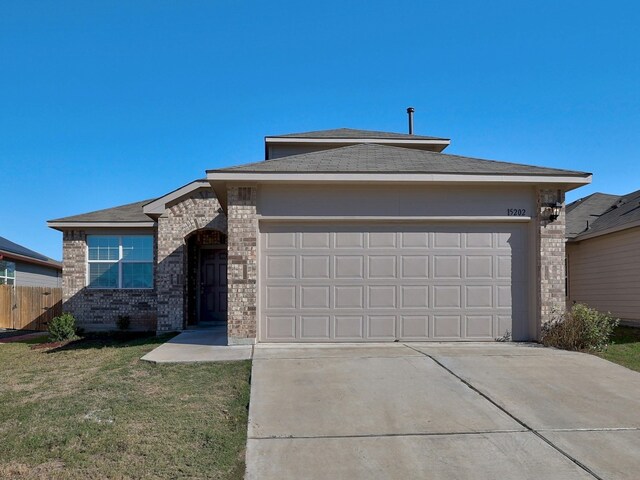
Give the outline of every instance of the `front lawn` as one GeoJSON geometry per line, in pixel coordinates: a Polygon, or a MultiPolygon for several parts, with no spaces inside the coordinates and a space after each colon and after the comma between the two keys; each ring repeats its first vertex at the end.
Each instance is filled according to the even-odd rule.
{"type": "Polygon", "coordinates": [[[56,351],[30,349],[32,341],[0,345],[0,478],[46,478],[79,479],[106,478],[206,478],[234,479],[243,477],[250,367],[250,361],[210,364],[194,364],[158,365],[140,361],[140,357],[169,338],[156,336],[126,340],[100,337],[71,344],[56,351]]]}
{"type": "Polygon", "coordinates": [[[611,339],[611,343],[605,351],[599,353],[598,355],[610,361],[640,372],[640,328],[627,327],[621,326],[615,330],[611,339]]]}

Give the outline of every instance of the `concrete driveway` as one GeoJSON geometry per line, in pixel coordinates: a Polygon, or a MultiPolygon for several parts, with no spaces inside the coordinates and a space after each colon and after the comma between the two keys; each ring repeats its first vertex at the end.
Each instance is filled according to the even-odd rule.
{"type": "Polygon", "coordinates": [[[640,374],[592,356],[517,344],[408,344],[373,345],[255,346],[247,450],[247,479],[595,479],[637,479],[640,468],[640,374]]]}

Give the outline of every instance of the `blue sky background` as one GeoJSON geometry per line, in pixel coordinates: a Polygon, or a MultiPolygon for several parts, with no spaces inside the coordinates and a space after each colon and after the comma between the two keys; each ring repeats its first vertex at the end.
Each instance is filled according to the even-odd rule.
{"type": "Polygon", "coordinates": [[[263,159],[263,135],[343,127],[406,132],[406,106],[416,107],[416,133],[451,137],[450,153],[594,172],[594,183],[569,194],[569,201],[596,191],[623,194],[640,188],[640,7],[637,2],[551,1],[525,2],[501,1],[327,1],[322,2],[222,0],[196,1],[0,1],[0,169],[3,179],[0,235],[57,259],[61,258],[61,234],[46,227],[45,220],[157,197],[203,175],[206,169],[263,159]]]}

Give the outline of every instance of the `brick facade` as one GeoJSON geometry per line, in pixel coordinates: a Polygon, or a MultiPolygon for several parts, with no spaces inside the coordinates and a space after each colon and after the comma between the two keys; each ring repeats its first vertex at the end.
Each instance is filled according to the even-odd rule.
{"type": "Polygon", "coordinates": [[[228,336],[229,344],[248,344],[255,343],[257,334],[257,226],[256,204],[257,190],[256,185],[250,186],[229,186],[228,191],[228,336]]]}
{"type": "MultiPolygon", "coordinates": [[[[166,331],[181,330],[184,326],[187,309],[185,298],[187,280],[186,238],[192,233],[201,230],[213,230],[225,233],[227,228],[226,217],[220,210],[220,204],[210,188],[201,188],[167,206],[165,213],[158,220],[157,227],[147,232],[154,235],[154,289],[86,289],[87,275],[87,230],[66,230],[63,235],[63,310],[74,315],[79,326],[88,330],[114,330],[119,315],[130,316],[131,329],[166,331]]],[[[100,234],[126,235],[129,231],[121,229],[113,232],[102,230],[100,234]]]]}
{"type": "MultiPolygon", "coordinates": [[[[129,316],[132,330],[156,330],[156,290],[142,289],[120,290],[86,289],[87,265],[87,246],[86,242],[87,232],[83,230],[66,230],[63,235],[63,311],[71,313],[75,316],[78,326],[87,330],[95,331],[115,329],[118,316],[129,316]]],[[[118,234],[124,233],[119,230],[118,234]]]]}
{"type": "Polygon", "coordinates": [[[187,307],[185,301],[187,282],[186,238],[192,233],[204,229],[215,230],[226,233],[227,229],[227,223],[225,215],[220,212],[220,205],[211,188],[201,188],[182,198],[174,204],[167,205],[166,213],[158,219],[158,239],[156,277],[156,285],[158,300],[158,332],[166,331],[181,330],[184,326],[187,307]]]}
{"type": "MultiPolygon", "coordinates": [[[[209,240],[203,237],[194,243],[205,232],[221,232],[227,234],[228,264],[228,339],[230,344],[255,343],[258,329],[257,314],[257,262],[258,225],[257,216],[257,185],[230,185],[228,189],[228,204],[227,217],[221,212],[219,203],[210,187],[203,187],[168,205],[164,214],[157,219],[157,226],[153,231],[156,242],[155,249],[154,290],[90,290],[86,288],[87,266],[86,230],[65,230],[63,238],[63,309],[74,314],[80,327],[93,330],[114,330],[119,315],[129,315],[133,329],[156,329],[160,332],[183,329],[188,315],[193,315],[193,304],[189,309],[186,301],[188,284],[192,294],[197,294],[197,286],[187,273],[194,270],[192,258],[189,268],[187,254],[188,244],[195,248],[209,240]],[[200,236],[192,237],[193,232],[200,232],[200,236]]],[[[535,248],[537,280],[535,287],[537,299],[537,328],[565,311],[565,210],[561,210],[558,220],[550,222],[547,204],[564,201],[564,192],[553,189],[537,189],[536,194],[537,207],[535,248]]],[[[127,234],[121,228],[113,234],[127,234]]]]}
{"type": "Polygon", "coordinates": [[[537,325],[538,327],[564,312],[566,307],[565,290],[565,208],[560,211],[559,218],[552,222],[549,221],[549,213],[547,205],[557,202],[564,204],[564,192],[560,190],[540,189],[537,192],[537,230],[536,234],[537,240],[537,278],[536,287],[537,291],[538,319],[537,325]]]}

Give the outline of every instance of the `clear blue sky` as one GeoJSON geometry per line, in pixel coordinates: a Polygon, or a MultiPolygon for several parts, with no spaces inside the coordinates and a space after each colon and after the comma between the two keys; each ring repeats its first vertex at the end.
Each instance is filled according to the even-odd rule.
{"type": "Polygon", "coordinates": [[[61,258],[61,233],[46,228],[46,220],[159,196],[203,175],[206,169],[262,159],[264,135],[338,127],[406,131],[406,106],[416,107],[416,133],[451,137],[450,153],[594,172],[594,184],[571,193],[569,201],[597,190],[620,194],[640,189],[640,8],[637,2],[552,1],[530,2],[498,1],[275,1],[219,0],[197,1],[0,1],[0,170],[4,179],[0,235],[55,258],[61,258]]]}

